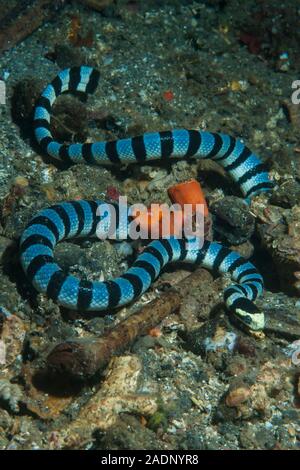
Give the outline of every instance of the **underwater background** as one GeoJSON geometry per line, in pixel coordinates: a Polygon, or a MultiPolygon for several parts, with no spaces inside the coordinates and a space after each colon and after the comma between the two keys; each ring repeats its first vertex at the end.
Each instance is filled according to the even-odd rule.
{"type": "MultiPolygon", "coordinates": [[[[199,0],[131,0],[37,0],[0,2],[0,6],[0,449],[155,449],[164,450],[239,449],[299,449],[300,435],[300,105],[292,96],[300,86],[300,59],[300,5],[294,0],[275,1],[199,0]],[[255,303],[267,318],[263,332],[245,331],[228,312],[223,301],[223,290],[230,285],[230,278],[178,263],[167,267],[146,293],[122,309],[92,315],[63,308],[43,294],[37,293],[21,270],[18,243],[25,226],[39,210],[62,201],[102,199],[113,202],[125,194],[130,204],[170,203],[167,189],[193,178],[200,182],[210,212],[206,235],[251,260],[265,280],[265,292],[255,303]],[[242,139],[264,164],[274,184],[274,191],[256,196],[246,206],[239,188],[215,161],[187,159],[98,166],[55,162],[43,154],[34,137],[32,122],[35,103],[45,86],[64,68],[94,66],[100,73],[99,85],[92,95],[64,94],[55,103],[51,117],[51,133],[61,143],[107,141],[182,128],[218,132],[242,139]],[[60,375],[47,368],[47,357],[56,344],[64,345],[59,351],[60,375]],[[78,341],[75,372],[67,377],[69,347],[78,341]],[[93,365],[95,346],[110,349],[102,365],[93,365]],[[129,319],[140,312],[136,322],[129,319]],[[157,301],[165,298],[164,307],[157,301]]],[[[87,240],[60,242],[55,251],[56,260],[63,269],[88,281],[109,280],[125,272],[143,248],[136,243],[87,240]]]]}

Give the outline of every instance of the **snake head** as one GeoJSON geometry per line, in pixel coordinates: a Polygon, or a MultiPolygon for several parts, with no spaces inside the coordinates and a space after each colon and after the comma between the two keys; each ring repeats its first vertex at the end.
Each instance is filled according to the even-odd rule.
{"type": "Polygon", "coordinates": [[[252,307],[251,312],[249,311],[242,310],[241,308],[237,308],[235,311],[235,315],[239,320],[241,322],[246,326],[248,330],[250,329],[256,331],[263,330],[265,325],[265,317],[264,313],[260,312],[251,301],[252,307]],[[257,311],[252,311],[255,310],[257,311]]]}

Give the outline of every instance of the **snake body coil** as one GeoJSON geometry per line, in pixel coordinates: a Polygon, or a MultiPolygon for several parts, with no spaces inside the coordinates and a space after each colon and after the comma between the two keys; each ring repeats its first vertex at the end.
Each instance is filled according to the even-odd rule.
{"type": "MultiPolygon", "coordinates": [[[[62,271],[54,261],[53,250],[56,243],[66,238],[95,236],[99,216],[97,211],[104,201],[82,201],[65,202],[43,210],[33,218],[23,233],[20,241],[21,263],[26,274],[37,290],[44,293],[65,307],[87,311],[108,309],[124,305],[134,300],[149,288],[166,264],[176,261],[190,262],[210,268],[222,273],[229,273],[237,283],[226,289],[224,295],[227,306],[244,324],[253,329],[262,329],[264,325],[264,316],[252,302],[263,292],[263,279],[252,264],[237,254],[217,243],[206,241],[201,249],[173,237],[152,241],[138,257],[132,267],[123,275],[110,281],[94,282],[79,279],[62,271]]],[[[66,91],[77,91],[92,93],[98,84],[99,73],[91,67],[83,66],[61,71],[55,79],[46,87],[37,103],[34,116],[34,127],[37,140],[44,151],[56,159],[67,162],[101,164],[109,161],[116,164],[123,162],[144,162],[155,159],[168,159],[173,157],[190,158],[210,158],[221,164],[239,185],[245,197],[248,198],[262,191],[269,191],[273,186],[260,160],[241,141],[224,134],[181,129],[170,131],[147,133],[141,136],[113,141],[65,145],[53,140],[50,129],[50,116],[51,108],[57,96],[66,91]]]]}

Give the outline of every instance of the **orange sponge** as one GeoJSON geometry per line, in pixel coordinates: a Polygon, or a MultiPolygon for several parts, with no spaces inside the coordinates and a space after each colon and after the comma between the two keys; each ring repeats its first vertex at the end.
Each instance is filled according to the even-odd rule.
{"type": "Polygon", "coordinates": [[[198,181],[194,179],[186,182],[176,184],[168,189],[168,194],[172,202],[179,204],[184,210],[184,204],[193,204],[193,213],[197,212],[196,211],[196,204],[203,204],[203,209],[204,217],[208,217],[208,209],[206,201],[201,187],[198,181]]]}
{"type": "MultiPolygon", "coordinates": [[[[193,215],[195,214],[197,209],[196,204],[202,204],[201,210],[206,218],[208,215],[208,209],[204,195],[200,185],[195,179],[186,182],[180,183],[173,186],[168,189],[168,194],[172,202],[180,205],[182,211],[177,211],[169,213],[169,235],[180,236],[182,233],[184,222],[184,204],[192,204],[192,209],[193,215]]],[[[148,233],[148,236],[152,238],[159,238],[166,235],[163,232],[163,226],[164,210],[162,205],[154,204],[143,212],[140,212],[133,216],[136,223],[140,226],[140,230],[144,233],[148,233]]]]}

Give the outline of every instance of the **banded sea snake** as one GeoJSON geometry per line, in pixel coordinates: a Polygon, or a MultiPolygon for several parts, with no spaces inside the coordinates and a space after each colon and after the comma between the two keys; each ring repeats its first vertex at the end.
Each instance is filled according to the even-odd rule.
{"type": "MultiPolygon", "coordinates": [[[[66,238],[94,236],[98,220],[97,210],[103,201],[80,200],[58,204],[41,211],[31,220],[21,236],[20,245],[21,264],[28,278],[36,289],[66,307],[83,311],[94,311],[119,307],[129,303],[146,291],[168,263],[178,261],[193,263],[224,273],[230,273],[232,278],[236,283],[225,289],[224,296],[227,307],[240,321],[253,330],[264,329],[264,313],[260,312],[253,302],[263,291],[263,279],[254,266],[239,255],[218,243],[206,241],[201,249],[196,249],[184,241],[173,237],[151,241],[125,274],[112,280],[100,282],[81,280],[64,272],[55,262],[53,251],[56,243],[66,238]]],[[[45,88],[37,102],[33,122],[36,139],[45,153],[58,160],[73,163],[84,162],[94,164],[130,162],[143,162],[160,159],[166,160],[174,157],[189,158],[210,158],[222,165],[240,187],[245,197],[248,198],[263,191],[270,191],[273,185],[259,158],[240,141],[228,135],[194,130],[178,129],[169,131],[146,133],[137,137],[106,142],[62,144],[53,139],[50,128],[50,115],[52,106],[55,100],[61,93],[79,91],[91,94],[97,86],[100,73],[87,65],[61,71],[51,83],[45,88]]]]}

